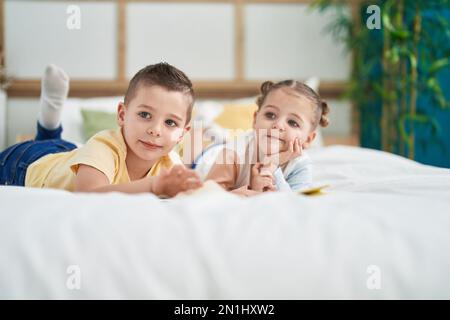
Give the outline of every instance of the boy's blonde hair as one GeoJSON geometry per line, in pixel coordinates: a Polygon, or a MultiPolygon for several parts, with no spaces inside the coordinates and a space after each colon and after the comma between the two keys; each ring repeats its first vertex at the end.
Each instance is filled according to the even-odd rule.
{"type": "Polygon", "coordinates": [[[312,89],[304,83],[294,80],[285,80],[277,83],[271,81],[267,81],[262,84],[260,88],[261,94],[257,97],[256,103],[258,107],[258,111],[262,106],[269,93],[274,90],[284,87],[290,88],[302,96],[306,97],[308,99],[313,103],[314,107],[315,117],[312,124],[312,131],[320,124],[320,126],[325,127],[329,124],[329,119],[327,115],[330,111],[330,110],[326,102],[322,100],[318,94],[312,89]]]}

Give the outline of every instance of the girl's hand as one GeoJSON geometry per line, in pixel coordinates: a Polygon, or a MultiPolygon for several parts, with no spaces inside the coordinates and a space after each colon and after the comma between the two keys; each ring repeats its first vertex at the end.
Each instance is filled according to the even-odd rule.
{"type": "Polygon", "coordinates": [[[259,171],[260,175],[263,176],[272,177],[275,171],[278,167],[278,166],[270,157],[266,157],[261,164],[259,171]]]}
{"type": "Polygon", "coordinates": [[[267,174],[262,175],[260,171],[261,167],[262,167],[262,163],[256,163],[252,168],[251,173],[250,186],[251,190],[257,191],[260,192],[271,191],[275,191],[274,180],[272,174],[267,174]]]}
{"type": "Polygon", "coordinates": [[[203,184],[200,178],[197,173],[193,170],[188,169],[183,165],[176,165],[169,170],[162,169],[160,174],[154,177],[151,190],[155,195],[162,196],[172,197],[181,192],[195,189],[200,188],[203,184]]]}
{"type": "Polygon", "coordinates": [[[295,139],[288,142],[288,146],[287,150],[282,152],[265,157],[264,161],[263,162],[265,167],[267,167],[267,164],[271,163],[275,165],[276,166],[275,168],[284,164],[295,158],[300,157],[303,153],[303,147],[298,138],[295,138],[295,139]]]}

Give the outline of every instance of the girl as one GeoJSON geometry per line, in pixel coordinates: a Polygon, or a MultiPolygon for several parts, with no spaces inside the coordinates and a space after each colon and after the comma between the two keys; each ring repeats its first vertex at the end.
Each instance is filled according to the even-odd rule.
{"type": "Polygon", "coordinates": [[[309,147],[316,136],[316,130],[319,125],[323,127],[327,126],[329,122],[327,115],[330,111],[328,106],[309,86],[294,80],[287,80],[276,83],[268,81],[261,85],[261,93],[256,102],[258,109],[254,114],[253,123],[254,130],[233,141],[221,144],[215,144],[206,148],[194,162],[192,166],[204,180],[213,180],[229,191],[246,196],[252,195],[267,191],[282,190],[291,190],[296,191],[310,187],[312,182],[311,161],[304,151],[309,147]]]}

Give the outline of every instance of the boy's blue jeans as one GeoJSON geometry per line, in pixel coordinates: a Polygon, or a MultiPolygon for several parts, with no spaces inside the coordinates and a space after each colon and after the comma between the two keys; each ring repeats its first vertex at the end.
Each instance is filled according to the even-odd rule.
{"type": "Polygon", "coordinates": [[[9,185],[24,186],[25,182],[26,172],[29,165],[45,155],[63,152],[70,151],[76,148],[76,145],[61,139],[62,126],[60,126],[53,130],[48,130],[37,123],[37,132],[35,140],[28,141],[16,144],[6,149],[0,153],[0,185],[9,185]]]}

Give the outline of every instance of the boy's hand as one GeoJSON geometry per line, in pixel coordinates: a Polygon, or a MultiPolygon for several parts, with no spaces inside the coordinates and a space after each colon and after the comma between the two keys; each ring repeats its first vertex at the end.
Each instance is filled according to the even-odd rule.
{"type": "Polygon", "coordinates": [[[303,147],[298,138],[295,139],[290,141],[289,142],[287,150],[282,152],[265,157],[263,161],[263,166],[264,170],[272,170],[273,168],[272,174],[277,167],[282,165],[297,157],[301,156],[303,153],[303,147]]]}
{"type": "Polygon", "coordinates": [[[260,170],[262,166],[262,163],[256,163],[252,168],[251,172],[250,187],[252,190],[260,192],[271,191],[275,191],[274,180],[272,174],[267,174],[266,172],[263,176],[260,171],[260,170]]]}
{"type": "Polygon", "coordinates": [[[153,193],[159,196],[165,196],[172,197],[179,193],[184,191],[196,189],[202,186],[203,184],[200,178],[197,173],[193,170],[188,169],[182,165],[176,165],[169,170],[162,169],[160,174],[154,178],[153,183],[151,188],[153,193]]]}

